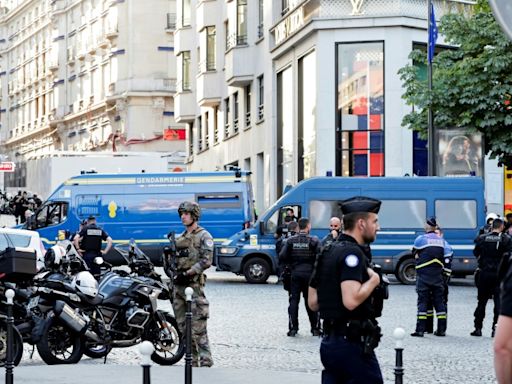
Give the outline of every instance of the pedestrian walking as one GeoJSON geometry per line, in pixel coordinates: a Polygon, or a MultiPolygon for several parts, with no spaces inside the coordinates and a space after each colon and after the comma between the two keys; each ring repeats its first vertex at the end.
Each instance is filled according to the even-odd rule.
{"type": "Polygon", "coordinates": [[[304,299],[304,302],[310,323],[310,329],[313,336],[320,336],[319,319],[318,314],[310,309],[307,302],[309,282],[313,269],[316,257],[320,250],[320,241],[315,237],[309,235],[311,227],[308,217],[301,217],[298,222],[299,230],[298,234],[292,236],[286,240],[282,249],[279,255],[279,259],[282,264],[290,267],[291,275],[288,313],[289,323],[289,329],[287,335],[293,337],[297,335],[299,329],[298,314],[301,293],[304,299]]]}
{"type": "Polygon", "coordinates": [[[482,336],[483,321],[485,316],[485,310],[488,300],[492,298],[494,302],[494,312],[491,335],[494,336],[496,325],[500,311],[500,284],[498,276],[498,268],[504,256],[509,254],[511,250],[512,244],[511,238],[503,232],[504,224],[501,219],[495,219],[492,223],[492,228],[490,233],[484,234],[477,239],[473,252],[477,258],[478,266],[475,276],[475,281],[477,288],[477,298],[478,302],[474,314],[474,331],[470,333],[473,336],[482,336]]]}
{"type": "Polygon", "coordinates": [[[418,297],[417,302],[417,320],[415,332],[411,333],[411,336],[419,337],[423,337],[426,330],[427,320],[427,311],[430,300],[432,302],[436,312],[437,322],[437,329],[433,334],[437,336],[446,336],[447,319],[446,306],[444,300],[444,289],[443,270],[445,266],[444,261],[444,239],[435,233],[437,226],[436,218],[432,217],[426,220],[425,229],[426,233],[417,237],[414,244],[412,253],[415,257],[417,274],[416,289],[418,297]]]}
{"type": "Polygon", "coordinates": [[[99,278],[101,271],[100,265],[96,264],[94,261],[95,258],[105,255],[109,252],[112,246],[113,242],[112,238],[100,227],[97,225],[96,218],[92,215],[87,218],[87,223],[74,238],[73,240],[75,248],[82,254],[84,260],[93,276],[99,278]],[[102,250],[102,242],[104,241],[108,242],[104,250],[102,250]]]}
{"type": "Polygon", "coordinates": [[[181,235],[176,238],[176,247],[177,253],[175,263],[176,273],[173,278],[174,288],[173,310],[181,333],[185,335],[186,305],[185,289],[190,286],[194,291],[192,305],[192,366],[211,367],[213,363],[207,332],[207,320],[209,316],[209,303],[206,298],[204,290],[206,279],[204,272],[212,263],[214,244],[212,237],[208,231],[200,226],[198,222],[201,214],[200,206],[196,203],[187,201],[180,204],[178,213],[185,228],[181,235]]]}
{"type": "Polygon", "coordinates": [[[319,256],[309,289],[309,304],[312,309],[318,310],[323,321],[324,333],[320,349],[320,355],[323,366],[322,384],[356,383],[375,384],[383,383],[382,373],[374,351],[380,341],[381,333],[376,318],[381,315],[382,301],[376,294],[381,283],[381,277],[372,268],[365,251],[366,245],[374,242],[379,229],[378,214],[381,204],[379,200],[358,196],[342,202],[344,232],[335,243],[319,256]]]}

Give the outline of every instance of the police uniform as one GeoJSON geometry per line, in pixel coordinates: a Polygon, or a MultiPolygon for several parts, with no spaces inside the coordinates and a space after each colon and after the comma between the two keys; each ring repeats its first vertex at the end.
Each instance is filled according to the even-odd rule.
{"type": "Polygon", "coordinates": [[[494,314],[492,326],[492,332],[494,336],[494,331],[500,311],[500,288],[498,276],[498,268],[502,259],[504,254],[508,254],[511,247],[511,240],[508,235],[493,230],[493,232],[482,235],[477,239],[473,253],[478,259],[478,269],[475,276],[475,280],[478,291],[478,303],[474,313],[474,322],[475,330],[471,334],[474,336],[481,336],[481,331],[485,314],[485,308],[488,300],[493,298],[494,302],[494,314]]]}
{"type": "MultiPolygon", "coordinates": [[[[449,282],[451,277],[453,256],[453,250],[451,246],[444,238],[444,258],[443,262],[444,264],[443,273],[444,291],[443,298],[446,308],[446,313],[448,310],[447,302],[448,304],[449,282]]],[[[434,313],[433,298],[431,295],[427,308],[427,314],[426,333],[433,333],[434,327],[434,313]]]]}
{"type": "MultiPolygon", "coordinates": [[[[446,331],[447,321],[446,305],[444,299],[444,286],[443,271],[445,267],[444,261],[445,245],[444,239],[438,235],[433,230],[417,237],[414,243],[413,252],[416,253],[416,271],[417,275],[416,288],[418,296],[417,303],[417,318],[416,331],[410,335],[415,336],[422,336],[426,330],[427,322],[427,313],[429,302],[432,302],[436,312],[437,320],[437,330],[433,333],[438,336],[444,336],[446,331]]],[[[426,222],[433,227],[437,226],[434,220],[430,219],[426,222]]]]}
{"type": "MultiPolygon", "coordinates": [[[[322,384],[355,383],[363,383],[368,384],[383,383],[381,371],[373,349],[376,347],[381,336],[376,317],[380,316],[375,306],[374,298],[370,296],[363,303],[353,310],[347,309],[343,304],[342,294],[340,286],[343,281],[356,281],[362,284],[369,280],[369,275],[367,270],[371,264],[366,254],[367,246],[358,244],[354,238],[346,234],[341,234],[336,241],[326,248],[319,257],[313,277],[310,283],[311,287],[317,289],[317,293],[320,316],[323,320],[323,329],[324,335],[321,343],[320,354],[323,366],[322,379],[322,384]],[[372,340],[371,347],[367,345],[367,340],[372,340]]],[[[344,214],[356,212],[371,212],[378,213],[381,202],[370,198],[360,197],[346,200],[340,204],[344,214]]]]}
{"type": "Polygon", "coordinates": [[[80,243],[80,248],[84,250],[83,258],[90,270],[93,275],[98,275],[100,272],[100,266],[94,263],[94,259],[100,255],[101,257],[102,241],[106,241],[109,236],[103,229],[99,227],[95,224],[90,224],[83,227],[82,229],[78,234],[82,239],[80,243]]]}
{"type": "Polygon", "coordinates": [[[184,231],[176,240],[176,246],[178,253],[176,260],[176,270],[178,274],[183,273],[189,270],[194,270],[196,274],[189,277],[189,281],[184,284],[175,284],[173,307],[174,313],[180,330],[184,335],[185,329],[186,301],[185,289],[190,286],[194,291],[192,305],[192,354],[194,366],[211,366],[213,363],[207,332],[207,320],[209,317],[209,303],[205,296],[204,288],[206,280],[206,276],[202,273],[212,265],[214,243],[211,234],[203,228],[199,226],[191,232],[184,231]]]}
{"type": "Polygon", "coordinates": [[[291,278],[288,313],[289,317],[289,329],[288,336],[295,336],[299,328],[298,315],[300,297],[301,293],[304,299],[310,323],[311,331],[314,335],[319,335],[319,319],[317,314],[309,308],[307,303],[309,282],[312,274],[316,256],[320,250],[320,244],[319,239],[308,234],[300,231],[299,233],[287,239],[279,255],[280,263],[290,266],[291,272],[291,278]]]}
{"type": "Polygon", "coordinates": [[[500,311],[500,315],[512,317],[512,256],[507,255],[508,259],[508,263],[505,259],[503,262],[504,266],[504,272],[502,277],[501,288],[500,303],[501,301],[500,311]]]}

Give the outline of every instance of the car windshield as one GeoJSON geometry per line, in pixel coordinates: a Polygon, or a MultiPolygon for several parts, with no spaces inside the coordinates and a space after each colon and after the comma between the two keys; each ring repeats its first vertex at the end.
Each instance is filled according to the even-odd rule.
{"type": "Polygon", "coordinates": [[[27,235],[17,234],[13,234],[7,233],[6,236],[7,236],[9,240],[8,241],[10,246],[19,247],[28,247],[30,243],[31,239],[31,237],[27,235]]]}

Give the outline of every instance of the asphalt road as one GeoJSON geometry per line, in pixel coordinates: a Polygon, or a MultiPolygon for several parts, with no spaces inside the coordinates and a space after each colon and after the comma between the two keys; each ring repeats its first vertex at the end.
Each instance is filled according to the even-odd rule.
{"type": "MultiPolygon", "coordinates": [[[[266,285],[248,285],[242,277],[226,272],[215,272],[212,267],[208,272],[206,293],[210,303],[210,319],[208,323],[208,331],[215,364],[211,372],[235,372],[278,372],[282,375],[296,375],[297,383],[320,382],[321,363],[319,357],[320,338],[310,335],[306,312],[301,303],[299,336],[294,338],[287,337],[287,294],[273,277],[266,285]]],[[[385,304],[384,313],[380,321],[384,336],[377,351],[386,383],[394,382],[395,342],[392,336],[394,328],[403,327],[407,333],[404,343],[404,382],[417,384],[430,383],[494,383],[492,340],[490,336],[492,316],[492,304],[488,305],[484,328],[484,336],[480,338],[470,337],[473,324],[473,312],[476,305],[476,289],[471,278],[455,280],[450,287],[447,336],[443,338],[428,335],[422,339],[410,337],[409,333],[414,330],[416,313],[416,295],[414,287],[401,285],[393,281],[390,287],[390,298],[385,304]]],[[[134,366],[140,363],[138,348],[132,347],[125,349],[116,349],[109,356],[107,364],[117,371],[124,365],[134,366]]],[[[20,374],[43,364],[36,352],[30,361],[28,345],[21,365],[20,374]]],[[[86,372],[91,366],[104,363],[84,357],[76,368],[76,372],[86,372]]],[[[170,304],[163,301],[162,306],[170,309],[170,304]]]]}

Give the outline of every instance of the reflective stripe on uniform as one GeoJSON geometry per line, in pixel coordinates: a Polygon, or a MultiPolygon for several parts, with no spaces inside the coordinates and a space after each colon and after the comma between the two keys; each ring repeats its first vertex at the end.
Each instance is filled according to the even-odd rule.
{"type": "Polygon", "coordinates": [[[440,264],[443,268],[444,266],[444,265],[441,261],[437,259],[432,259],[434,260],[431,260],[422,264],[416,266],[416,269],[420,269],[424,267],[428,266],[435,263],[440,264]]]}

